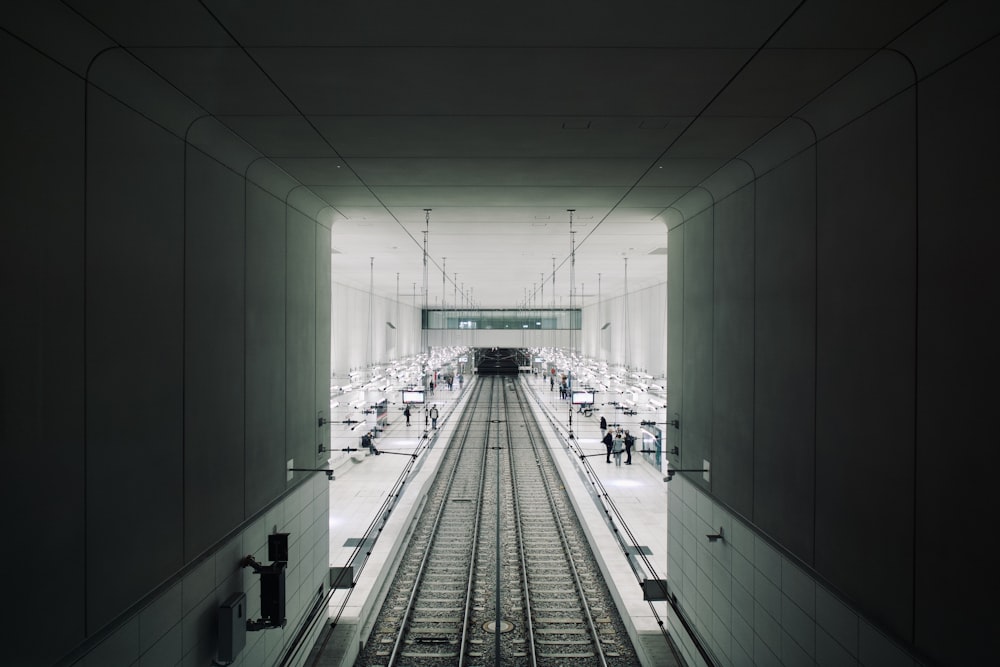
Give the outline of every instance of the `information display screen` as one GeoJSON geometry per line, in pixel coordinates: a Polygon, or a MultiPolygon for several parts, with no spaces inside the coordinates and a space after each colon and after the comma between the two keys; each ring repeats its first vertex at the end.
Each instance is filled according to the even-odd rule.
{"type": "Polygon", "coordinates": [[[424,404],[424,391],[420,390],[402,390],[402,403],[413,403],[424,404]]]}
{"type": "Polygon", "coordinates": [[[594,403],[594,393],[589,391],[572,391],[572,403],[575,405],[588,405],[594,403]]]}

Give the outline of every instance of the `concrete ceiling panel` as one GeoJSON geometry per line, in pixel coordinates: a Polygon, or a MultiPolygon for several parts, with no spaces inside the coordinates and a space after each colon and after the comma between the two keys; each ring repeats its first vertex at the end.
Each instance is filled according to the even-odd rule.
{"type": "MultiPolygon", "coordinates": [[[[609,207],[526,206],[520,205],[487,207],[475,206],[445,206],[433,208],[431,215],[432,229],[439,223],[479,224],[483,225],[496,224],[521,223],[530,224],[540,228],[548,227],[568,230],[568,215],[567,208],[575,208],[574,219],[575,226],[582,227],[593,224],[607,214],[609,207]]],[[[393,206],[392,211],[396,218],[409,227],[423,229],[425,218],[423,207],[413,206],[393,206]]]]}
{"type": "Polygon", "coordinates": [[[383,209],[382,205],[369,189],[362,186],[338,186],[310,185],[310,189],[329,204],[341,210],[345,207],[369,207],[383,209]]]}
{"type": "Polygon", "coordinates": [[[684,130],[691,118],[577,116],[572,112],[557,116],[459,116],[451,115],[421,116],[315,116],[309,117],[343,157],[398,157],[593,158],[655,158],[684,130]]]}
{"type": "Polygon", "coordinates": [[[289,191],[286,197],[286,201],[289,206],[301,212],[313,220],[318,220],[321,212],[326,213],[330,208],[329,204],[318,196],[307,187],[300,185],[289,191]]]}
{"type": "MultiPolygon", "coordinates": [[[[397,224],[392,215],[385,209],[381,207],[368,207],[361,205],[339,205],[335,207],[343,216],[346,220],[345,226],[338,226],[336,231],[340,232],[346,229],[362,228],[377,222],[380,223],[390,223],[397,224]]],[[[317,196],[322,196],[323,192],[319,192],[317,196]]]]}
{"type": "Polygon", "coordinates": [[[753,59],[712,103],[705,113],[710,116],[769,116],[781,119],[792,114],[827,88],[831,81],[836,81],[868,57],[871,52],[866,50],[766,49],[757,54],[753,59]]]}
{"type": "Polygon", "coordinates": [[[336,158],[273,158],[272,161],[290,174],[300,182],[307,185],[342,186],[359,186],[363,185],[354,172],[346,164],[343,160],[336,158]]]}
{"type": "Polygon", "coordinates": [[[127,48],[143,46],[234,46],[233,42],[224,29],[204,8],[197,0],[171,0],[167,2],[136,2],[132,0],[63,0],[66,4],[97,25],[113,39],[127,48]]]}
{"type": "Polygon", "coordinates": [[[879,49],[917,22],[937,5],[943,4],[938,0],[908,0],[904,2],[874,3],[867,0],[812,0],[803,4],[780,29],[770,43],[770,47],[795,49],[818,48],[879,49]]]}
{"type": "MultiPolygon", "coordinates": [[[[622,206],[618,207],[608,214],[602,225],[605,224],[612,228],[619,223],[628,222],[656,222],[660,225],[664,224],[660,218],[665,206],[661,206],[651,207],[626,207],[622,206]]],[[[684,188],[678,197],[689,189],[684,188]]]]}
{"type": "Polygon", "coordinates": [[[745,161],[738,159],[729,162],[701,183],[701,187],[709,191],[712,195],[714,201],[718,201],[731,194],[754,180],[754,171],[751,165],[745,161]]]}
{"type": "Polygon", "coordinates": [[[431,285],[439,285],[441,266],[476,291],[477,302],[507,306],[535,283],[548,280],[555,257],[559,298],[568,294],[569,208],[576,208],[577,282],[595,286],[600,271],[606,296],[624,288],[624,258],[629,257],[629,288],[665,281],[663,250],[667,227],[703,211],[752,176],[764,172],[915,82],[904,52],[923,75],[998,34],[1000,4],[980,0],[871,3],[861,0],[665,2],[584,0],[571,5],[515,1],[485,13],[457,0],[428,5],[397,3],[391,8],[362,0],[290,0],[278,4],[216,0],[138,3],[121,0],[70,0],[60,3],[28,3],[4,24],[11,34],[81,73],[95,53],[117,40],[136,55],[117,49],[102,53],[89,72],[93,84],[231,167],[245,169],[248,179],[333,228],[335,278],[367,291],[370,257],[375,257],[376,293],[395,294],[397,272],[404,287],[422,281],[423,208],[433,208],[429,237],[431,285]]]}
{"type": "Polygon", "coordinates": [[[568,208],[613,206],[626,192],[625,187],[525,187],[521,186],[499,187],[481,186],[447,187],[381,186],[372,188],[380,200],[389,206],[419,207],[472,206],[482,207],[531,206],[568,208]]]}
{"type": "Polygon", "coordinates": [[[240,48],[210,48],[192,47],[188,48],[138,48],[131,50],[155,71],[172,82],[181,92],[210,113],[217,115],[244,115],[261,114],[292,115],[296,110],[240,48]]]}
{"type": "Polygon", "coordinates": [[[337,157],[336,151],[328,145],[324,137],[303,118],[299,116],[225,116],[220,119],[243,139],[252,144],[263,154],[272,157],[288,156],[295,157],[337,157]]]}
{"type": "Polygon", "coordinates": [[[671,148],[666,157],[671,158],[706,158],[711,157],[728,159],[740,153],[781,122],[781,119],[766,117],[701,117],[693,123],[671,148]]]}
{"type": "Polygon", "coordinates": [[[191,124],[206,114],[197,104],[176,94],[169,82],[154,73],[140,61],[125,51],[117,48],[102,52],[96,57],[89,71],[89,81],[98,88],[152,119],[179,137],[185,137],[191,124]]]}
{"type": "Polygon", "coordinates": [[[687,158],[668,157],[657,161],[656,165],[643,178],[639,184],[645,187],[677,187],[684,186],[691,187],[697,185],[719,168],[726,162],[726,158],[718,157],[705,158],[701,157],[687,158]]]}
{"type": "MultiPolygon", "coordinates": [[[[110,38],[62,3],[32,2],[19,4],[16,11],[4,11],[3,16],[4,28],[62,64],[78,75],[85,76],[94,58],[104,50],[116,46],[110,38]]],[[[16,62],[5,54],[5,64],[16,62]]]]}
{"type": "Polygon", "coordinates": [[[653,208],[658,211],[670,205],[687,192],[691,188],[684,186],[676,187],[637,187],[630,191],[619,207],[631,208],[642,207],[653,208]]]}
{"type": "Polygon", "coordinates": [[[399,48],[275,48],[250,50],[254,57],[306,115],[350,114],[369,115],[577,115],[683,116],[697,114],[752,54],[751,50],[606,48],[602,49],[504,48],[399,48]]]}
{"type": "Polygon", "coordinates": [[[817,137],[810,124],[801,118],[792,118],[787,120],[749,147],[740,157],[750,163],[756,174],[760,176],[815,143],[817,137]]]}
{"type": "Polygon", "coordinates": [[[692,189],[684,196],[674,203],[670,208],[678,211],[685,221],[704,211],[712,207],[714,202],[711,192],[701,187],[697,187],[692,189]]]}
{"type": "Polygon", "coordinates": [[[913,63],[918,77],[922,78],[946,65],[966,51],[972,46],[982,44],[1000,35],[1000,4],[992,0],[966,0],[962,2],[934,3],[940,5],[926,20],[919,23],[890,44],[889,48],[899,50],[913,63]]]}
{"type": "Polygon", "coordinates": [[[251,163],[261,156],[254,148],[232,132],[229,128],[222,124],[215,117],[201,117],[192,123],[187,134],[188,143],[216,159],[238,173],[243,174],[251,163]]]}
{"type": "Polygon", "coordinates": [[[249,164],[244,171],[246,178],[274,196],[279,200],[284,201],[289,192],[300,185],[293,177],[266,158],[260,157],[249,164]]]}
{"type": "Polygon", "coordinates": [[[533,186],[580,187],[629,186],[650,166],[650,160],[614,158],[479,158],[351,158],[350,165],[364,182],[372,186],[533,186]]]}
{"type": "Polygon", "coordinates": [[[248,46],[274,46],[300,43],[319,45],[408,45],[465,44],[471,42],[491,46],[570,46],[583,44],[603,47],[627,44],[646,46],[669,45],[683,47],[710,44],[718,48],[751,48],[761,43],[796,6],[799,0],[773,0],[765,4],[730,0],[708,3],[674,1],[651,3],[641,0],[623,0],[610,4],[602,0],[580,0],[572,5],[511,0],[492,12],[477,11],[462,0],[443,0],[431,6],[403,3],[393,6],[393,20],[388,22],[382,5],[358,0],[331,2],[320,0],[293,0],[280,3],[244,3],[227,0],[207,0],[205,4],[248,46]]]}
{"type": "Polygon", "coordinates": [[[811,125],[820,139],[837,130],[852,119],[876,106],[915,83],[914,73],[909,63],[901,53],[890,51],[880,51],[849,75],[838,82],[797,114],[811,125]]]}

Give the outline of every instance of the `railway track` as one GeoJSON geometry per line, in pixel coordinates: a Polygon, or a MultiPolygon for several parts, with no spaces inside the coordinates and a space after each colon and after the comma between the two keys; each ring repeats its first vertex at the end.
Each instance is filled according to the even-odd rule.
{"type": "Polygon", "coordinates": [[[356,667],[491,665],[632,667],[639,662],[558,476],[537,425],[514,378],[483,378],[477,382],[476,392],[462,416],[384,602],[356,667]]]}

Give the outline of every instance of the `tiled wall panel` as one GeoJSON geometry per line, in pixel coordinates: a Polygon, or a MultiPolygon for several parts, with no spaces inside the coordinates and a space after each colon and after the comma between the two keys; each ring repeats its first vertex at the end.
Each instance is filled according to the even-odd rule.
{"type": "MultiPolygon", "coordinates": [[[[669,483],[668,578],[681,610],[695,622],[698,634],[720,665],[735,667],[770,665],[777,667],[800,667],[804,665],[895,665],[914,667],[921,664],[816,579],[815,575],[769,542],[683,475],[678,475],[669,483]],[[716,531],[722,526],[724,538],[711,543],[705,536],[716,531]],[[703,517],[706,500],[711,512],[711,523],[703,517]]],[[[690,655],[691,664],[698,664],[698,659],[690,655]]]]}
{"type": "Polygon", "coordinates": [[[248,618],[260,618],[260,578],[249,568],[241,568],[239,562],[245,554],[252,554],[259,562],[267,562],[267,535],[273,532],[290,532],[290,558],[286,579],[287,627],[248,633],[246,645],[233,664],[237,667],[272,664],[280,658],[324,585],[328,574],[328,523],[329,483],[324,475],[318,474],[303,482],[266,514],[204,559],[158,597],[141,609],[75,665],[79,667],[107,667],[111,665],[210,665],[217,657],[217,612],[219,605],[236,592],[246,592],[248,618]],[[323,552],[317,561],[315,550],[323,552]]]}

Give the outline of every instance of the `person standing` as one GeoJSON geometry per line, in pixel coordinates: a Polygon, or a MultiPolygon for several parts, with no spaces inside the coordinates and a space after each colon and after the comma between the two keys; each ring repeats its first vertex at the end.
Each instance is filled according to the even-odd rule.
{"type": "Polygon", "coordinates": [[[610,431],[606,431],[602,440],[606,447],[607,456],[606,459],[607,463],[611,463],[611,455],[612,451],[613,441],[612,435],[610,431]]]}
{"type": "Polygon", "coordinates": [[[407,404],[404,409],[404,413],[403,413],[406,419],[406,426],[410,426],[410,422],[411,412],[409,404],[407,404]]]}
{"type": "Polygon", "coordinates": [[[436,404],[432,404],[429,414],[432,424],[432,429],[437,429],[437,422],[439,414],[437,407],[436,409],[436,404]]]}
{"type": "Polygon", "coordinates": [[[599,426],[601,431],[602,437],[602,441],[607,429],[607,421],[603,414],[600,418],[600,422],[599,426]]]}
{"type": "Polygon", "coordinates": [[[627,456],[625,464],[630,465],[632,464],[631,459],[631,452],[635,442],[634,436],[630,435],[629,431],[625,429],[624,438],[623,437],[625,451],[627,456]]]}
{"type": "Polygon", "coordinates": [[[616,433],[616,434],[612,444],[612,451],[614,455],[616,467],[621,465],[622,452],[624,448],[624,442],[620,431],[616,433]]]}

